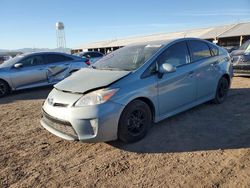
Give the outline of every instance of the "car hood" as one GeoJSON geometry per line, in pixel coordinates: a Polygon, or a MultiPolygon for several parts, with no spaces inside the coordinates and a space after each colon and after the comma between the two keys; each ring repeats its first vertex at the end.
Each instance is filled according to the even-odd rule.
{"type": "Polygon", "coordinates": [[[121,71],[101,70],[88,68],[84,68],[74,73],[69,77],[60,82],[54,86],[56,89],[68,92],[79,93],[85,93],[93,89],[105,87],[122,78],[130,73],[130,71],[121,71]]]}
{"type": "Polygon", "coordinates": [[[230,55],[233,56],[237,56],[244,55],[245,54],[245,50],[236,50],[232,51],[230,55]]]}

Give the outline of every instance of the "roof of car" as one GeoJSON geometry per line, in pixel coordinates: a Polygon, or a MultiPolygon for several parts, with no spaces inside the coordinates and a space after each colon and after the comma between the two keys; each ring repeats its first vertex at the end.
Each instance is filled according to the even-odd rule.
{"type": "Polygon", "coordinates": [[[190,38],[179,38],[167,40],[152,41],[146,42],[144,42],[134,43],[127,46],[143,45],[166,45],[172,42],[182,41],[195,40],[201,41],[208,42],[208,41],[202,39],[196,38],[192,38],[188,37],[190,38]]]}
{"type": "Polygon", "coordinates": [[[31,55],[42,55],[51,54],[55,54],[67,56],[75,59],[83,59],[80,57],[75,55],[59,52],[53,52],[49,51],[49,52],[44,51],[42,52],[33,52],[21,54],[20,56],[25,57],[31,55]]]}
{"type": "Polygon", "coordinates": [[[32,55],[37,55],[41,54],[39,55],[44,54],[56,54],[67,55],[71,56],[71,54],[69,54],[61,52],[56,52],[48,51],[50,52],[43,51],[41,52],[31,52],[22,54],[23,56],[32,55]]]}

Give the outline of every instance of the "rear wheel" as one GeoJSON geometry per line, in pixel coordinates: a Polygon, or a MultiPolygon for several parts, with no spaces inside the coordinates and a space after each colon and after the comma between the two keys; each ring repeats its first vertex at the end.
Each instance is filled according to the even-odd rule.
{"type": "Polygon", "coordinates": [[[6,96],[8,94],[9,94],[10,91],[9,86],[5,81],[1,80],[0,81],[0,98],[6,96]]]}
{"type": "Polygon", "coordinates": [[[213,101],[214,103],[219,104],[223,103],[225,100],[227,96],[229,88],[229,84],[228,80],[224,77],[222,77],[219,81],[217,88],[216,95],[213,101]]]}
{"type": "Polygon", "coordinates": [[[152,116],[151,111],[148,105],[144,102],[140,100],[134,100],[125,107],[124,111],[123,111],[119,121],[118,132],[118,138],[122,141],[126,143],[129,143],[138,141],[143,138],[146,134],[152,122],[152,116]]]}

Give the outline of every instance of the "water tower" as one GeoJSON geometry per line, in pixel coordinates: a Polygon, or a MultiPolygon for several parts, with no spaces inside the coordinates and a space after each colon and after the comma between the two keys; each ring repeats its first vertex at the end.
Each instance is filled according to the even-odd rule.
{"type": "Polygon", "coordinates": [[[64,26],[63,22],[58,22],[56,23],[56,27],[57,43],[57,48],[62,48],[62,49],[66,48],[66,41],[65,37],[64,26]]]}

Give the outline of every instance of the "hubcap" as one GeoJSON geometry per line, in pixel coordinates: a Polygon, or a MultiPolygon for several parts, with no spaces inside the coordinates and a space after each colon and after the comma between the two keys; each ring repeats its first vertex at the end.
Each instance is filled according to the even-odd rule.
{"type": "Polygon", "coordinates": [[[144,114],[142,110],[136,110],[132,112],[129,116],[127,124],[128,126],[128,130],[131,134],[135,136],[135,135],[139,135],[144,129],[145,125],[145,118],[144,114]]]}

